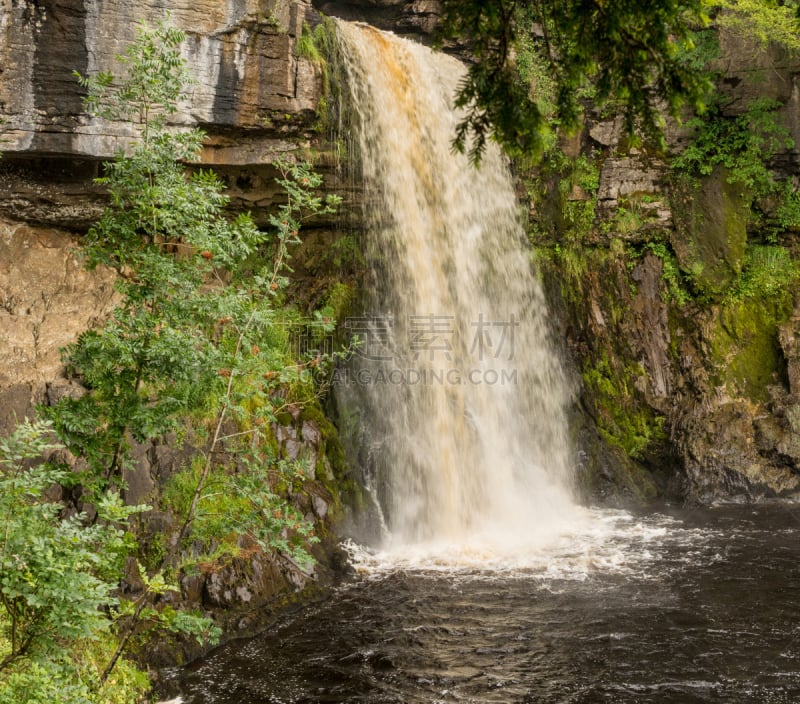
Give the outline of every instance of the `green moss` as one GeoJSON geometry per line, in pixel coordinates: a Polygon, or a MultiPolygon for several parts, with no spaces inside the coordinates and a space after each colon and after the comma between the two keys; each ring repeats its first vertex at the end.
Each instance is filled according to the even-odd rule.
{"type": "Polygon", "coordinates": [[[672,303],[681,308],[693,298],[689,286],[688,279],[681,270],[677,258],[668,243],[652,241],[645,244],[642,252],[650,252],[662,260],[662,279],[664,283],[662,298],[665,303],[672,303]]]}
{"type": "Polygon", "coordinates": [[[288,426],[292,425],[294,420],[292,415],[288,411],[284,411],[276,414],[275,418],[278,423],[283,426],[288,426]]]}
{"type": "Polygon", "coordinates": [[[337,99],[336,90],[332,85],[330,74],[331,68],[330,57],[336,53],[333,24],[324,16],[322,21],[312,30],[304,22],[301,35],[296,39],[295,52],[298,57],[303,58],[315,65],[320,70],[322,79],[322,94],[317,105],[317,120],[313,128],[317,132],[325,132],[331,123],[331,107],[337,99]]]}
{"type": "Polygon", "coordinates": [[[788,179],[783,185],[781,189],[781,195],[779,204],[776,210],[776,218],[781,228],[796,231],[800,230],[800,190],[797,185],[788,179]]]}
{"type": "Polygon", "coordinates": [[[298,57],[304,58],[319,66],[324,65],[324,60],[317,45],[316,34],[311,31],[306,23],[303,23],[301,36],[297,38],[295,46],[295,51],[298,57]]]}
{"type": "Polygon", "coordinates": [[[324,304],[325,309],[330,311],[331,317],[338,322],[342,322],[351,312],[355,302],[357,295],[353,286],[342,282],[335,283],[326,296],[324,304]]]}
{"type": "Polygon", "coordinates": [[[612,231],[624,236],[636,232],[642,228],[644,221],[640,214],[634,210],[631,210],[621,205],[619,205],[611,222],[611,231],[612,231]]]}
{"type": "MultiPolygon", "coordinates": [[[[336,428],[326,415],[318,403],[312,403],[305,406],[302,411],[299,419],[301,423],[306,421],[314,423],[320,431],[323,443],[323,453],[328,459],[334,477],[337,481],[349,476],[349,467],[336,428]]],[[[324,473],[316,477],[321,480],[325,478],[324,473]]]]}
{"type": "Polygon", "coordinates": [[[139,560],[149,573],[153,573],[162,568],[167,554],[166,535],[163,533],[153,533],[145,536],[139,539],[139,547],[137,555],[139,560]]]}
{"type": "Polygon", "coordinates": [[[333,520],[336,520],[341,511],[343,503],[358,511],[366,505],[366,501],[363,489],[355,479],[352,473],[336,428],[328,418],[319,404],[308,404],[303,410],[300,416],[300,422],[309,421],[314,423],[320,430],[322,437],[322,454],[327,460],[333,478],[330,477],[321,457],[318,458],[316,469],[316,479],[322,483],[334,498],[335,504],[331,507],[333,520]]]}
{"type": "Polygon", "coordinates": [[[261,23],[272,29],[279,34],[283,35],[287,34],[288,30],[272,9],[268,14],[262,15],[260,18],[261,23]]]}
{"type": "Polygon", "coordinates": [[[341,127],[346,132],[353,118],[353,111],[348,110],[346,104],[348,92],[344,87],[345,72],[341,55],[341,51],[332,20],[322,15],[322,20],[310,33],[306,26],[298,42],[309,57],[321,70],[322,78],[322,97],[317,107],[317,121],[313,128],[320,133],[329,133],[330,139],[335,139],[339,136],[335,134],[341,127]]]}
{"type": "Polygon", "coordinates": [[[562,244],[582,242],[594,231],[599,183],[599,162],[582,155],[571,159],[558,147],[554,147],[545,154],[544,159],[535,165],[519,165],[520,176],[525,185],[532,208],[536,213],[532,226],[531,238],[534,244],[556,241],[562,244]]]}
{"type": "Polygon", "coordinates": [[[606,216],[599,226],[600,231],[605,234],[615,234],[623,237],[629,241],[638,241],[647,240],[652,237],[650,231],[659,227],[659,209],[663,202],[663,198],[652,193],[644,192],[634,192],[618,198],[616,209],[606,216]]]}
{"type": "Polygon", "coordinates": [[[299,418],[299,422],[309,421],[317,424],[320,429],[323,433],[328,429],[331,423],[318,403],[309,403],[302,408],[299,418]]]}
{"type": "Polygon", "coordinates": [[[613,364],[604,353],[594,365],[587,359],[582,374],[583,380],[594,408],[598,429],[604,440],[614,446],[621,448],[629,457],[639,460],[645,459],[652,445],[665,441],[664,417],[656,413],[640,399],[635,391],[635,381],[646,373],[639,364],[629,364],[623,367],[613,364]]]}
{"type": "Polygon", "coordinates": [[[330,255],[332,263],[336,269],[345,269],[358,270],[366,267],[366,261],[364,253],[364,247],[360,233],[353,232],[339,234],[333,242],[330,249],[330,255]]]}
{"type": "Polygon", "coordinates": [[[584,280],[585,275],[589,268],[589,253],[585,248],[567,243],[563,245],[557,244],[552,248],[553,260],[563,277],[564,282],[574,290],[580,291],[584,280]]]}
{"type": "Polygon", "coordinates": [[[747,245],[747,226],[750,215],[748,199],[739,183],[728,181],[726,168],[719,166],[699,184],[683,177],[674,183],[671,204],[676,226],[671,243],[682,270],[689,278],[696,292],[712,300],[719,300],[740,273],[744,264],[747,245]]]}
{"type": "Polygon", "coordinates": [[[731,396],[743,396],[757,402],[763,402],[769,399],[768,387],[782,381],[785,375],[785,363],[777,337],[779,325],[789,319],[792,313],[792,295],[786,290],[783,295],[772,299],[751,298],[727,303],[721,307],[708,336],[708,344],[713,384],[725,388],[731,396]]]}

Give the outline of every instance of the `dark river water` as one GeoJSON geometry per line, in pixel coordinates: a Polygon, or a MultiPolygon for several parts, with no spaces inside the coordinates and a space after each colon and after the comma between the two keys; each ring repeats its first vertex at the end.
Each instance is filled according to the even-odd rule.
{"type": "Polygon", "coordinates": [[[688,704],[695,702],[800,702],[800,506],[766,505],[633,515],[618,511],[593,511],[590,525],[535,555],[492,555],[475,549],[372,555],[353,547],[359,577],[337,589],[328,600],[287,616],[260,637],[222,647],[197,664],[172,674],[168,686],[188,704],[236,704],[336,702],[393,703],[469,702],[546,703],[641,702],[688,704]]]}

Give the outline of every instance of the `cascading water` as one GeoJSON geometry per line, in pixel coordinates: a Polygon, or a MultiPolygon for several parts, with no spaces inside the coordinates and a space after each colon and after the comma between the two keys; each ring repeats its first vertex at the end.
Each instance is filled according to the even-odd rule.
{"type": "Polygon", "coordinates": [[[497,147],[489,145],[478,169],[451,148],[458,117],[451,104],[464,68],[458,60],[368,26],[336,22],[354,112],[362,174],[367,190],[368,250],[375,288],[369,317],[347,322],[362,341],[349,382],[358,391],[369,438],[373,438],[374,485],[393,546],[426,542],[499,545],[530,544],[558,532],[578,511],[570,497],[570,462],[565,415],[568,398],[564,376],[549,337],[546,301],[533,273],[508,168],[497,147]]]}

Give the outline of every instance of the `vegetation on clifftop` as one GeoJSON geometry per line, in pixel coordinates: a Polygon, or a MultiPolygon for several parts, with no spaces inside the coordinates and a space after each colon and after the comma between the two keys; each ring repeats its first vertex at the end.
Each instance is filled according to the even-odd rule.
{"type": "Polygon", "coordinates": [[[583,110],[583,100],[589,93],[597,107],[611,106],[622,115],[630,131],[637,126],[648,135],[659,138],[665,109],[676,116],[685,104],[701,108],[709,87],[705,76],[683,61],[683,54],[693,47],[693,30],[710,22],[703,0],[669,0],[644,4],[635,1],[614,3],[566,1],[553,4],[515,0],[499,3],[453,1],[444,3],[444,27],[446,36],[467,40],[477,60],[471,67],[457,97],[457,105],[466,109],[466,115],[459,126],[454,144],[461,149],[468,147],[474,160],[478,160],[488,138],[492,136],[514,155],[543,152],[552,122],[571,130],[578,126],[583,110]],[[514,47],[533,33],[540,38],[540,56],[549,77],[552,97],[546,105],[519,80],[520,68],[514,47]]]}
{"type": "Polygon", "coordinates": [[[643,135],[664,148],[665,115],[680,118],[688,108],[702,114],[713,99],[714,87],[706,65],[714,50],[708,47],[706,30],[713,21],[739,32],[764,46],[773,41],[791,52],[799,50],[797,0],[664,0],[649,3],[564,0],[558,3],[513,0],[497,3],[455,0],[444,2],[443,37],[467,41],[475,58],[455,100],[458,107],[466,109],[453,143],[478,162],[488,138],[496,139],[513,156],[541,155],[552,141],[553,126],[572,132],[579,127],[589,96],[594,107],[622,116],[630,137],[643,135]],[[531,62],[531,44],[536,46],[537,61],[531,62]],[[532,68],[541,80],[530,81],[532,68]]]}

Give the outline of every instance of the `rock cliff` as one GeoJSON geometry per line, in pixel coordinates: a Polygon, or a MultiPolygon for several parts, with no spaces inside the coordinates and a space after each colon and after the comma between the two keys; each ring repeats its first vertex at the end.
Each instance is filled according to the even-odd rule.
{"type": "Polygon", "coordinates": [[[540,257],[580,389],[580,405],[575,414],[575,432],[584,450],[579,461],[588,490],[609,495],[630,494],[647,497],[665,493],[703,502],[797,496],[800,491],[797,412],[798,252],[797,226],[778,214],[781,189],[794,189],[799,157],[800,60],[776,45],[760,46],[723,27],[718,30],[719,54],[712,66],[717,72],[718,106],[698,125],[669,126],[667,153],[630,146],[618,120],[590,113],[581,133],[562,143],[559,157],[528,174],[532,238],[540,246],[540,257]],[[767,131],[782,135],[779,146],[746,157],[747,142],[761,138],[767,131]],[[770,175],[772,192],[766,196],[743,175],[749,166],[770,175]],[[704,174],[682,167],[680,158],[690,146],[702,153],[704,174]]]}
{"type": "Polygon", "coordinates": [[[3,0],[0,6],[0,145],[0,241],[3,251],[0,273],[2,343],[6,362],[0,372],[0,431],[7,431],[12,418],[29,415],[34,404],[46,400],[46,383],[56,376],[60,365],[59,350],[93,319],[103,316],[111,302],[112,281],[108,272],[85,272],[76,258],[76,237],[96,220],[104,205],[103,193],[93,182],[103,162],[127,144],[132,135],[129,125],[88,117],[82,107],[82,91],[72,71],[87,73],[120,68],[115,58],[133,39],[139,23],[153,23],[170,13],[170,21],[189,35],[184,50],[194,82],[189,96],[174,119],[174,129],[199,126],[208,134],[201,165],[212,165],[226,179],[234,208],[251,210],[260,223],[279,192],[269,163],[278,155],[289,152],[308,154],[322,88],[320,68],[296,50],[304,25],[319,22],[318,13],[306,2],[244,0],[226,3],[211,2],[188,4],[46,0],[29,3],[3,0]]]}

